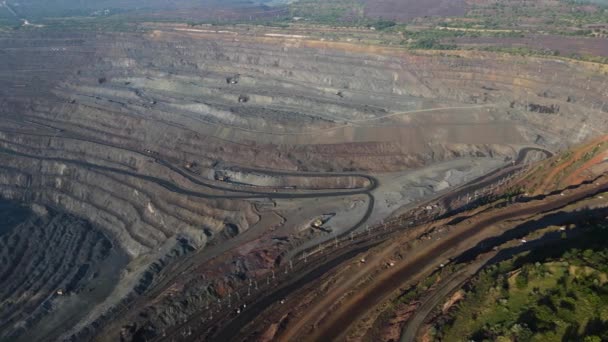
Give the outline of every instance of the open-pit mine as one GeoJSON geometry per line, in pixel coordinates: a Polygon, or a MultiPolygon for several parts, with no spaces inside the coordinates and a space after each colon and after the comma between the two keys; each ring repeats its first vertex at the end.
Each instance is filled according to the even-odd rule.
{"type": "Polygon", "coordinates": [[[596,196],[608,190],[605,178],[608,140],[601,137],[608,132],[608,65],[589,60],[556,56],[515,54],[487,49],[413,49],[379,42],[377,29],[354,27],[332,28],[298,22],[287,27],[240,24],[216,26],[145,20],[124,29],[70,29],[27,26],[0,34],[0,341],[330,341],[335,340],[396,341],[430,340],[431,318],[441,316],[435,309],[505,248],[513,248],[507,242],[534,231],[551,215],[552,224],[570,224],[576,214],[560,216],[561,211],[593,208],[595,216],[607,215],[596,196]],[[434,285],[412,296],[412,289],[433,273],[434,285]],[[418,300],[401,301],[405,292],[418,300]],[[460,262],[465,266],[448,270],[448,265],[460,262]]]}

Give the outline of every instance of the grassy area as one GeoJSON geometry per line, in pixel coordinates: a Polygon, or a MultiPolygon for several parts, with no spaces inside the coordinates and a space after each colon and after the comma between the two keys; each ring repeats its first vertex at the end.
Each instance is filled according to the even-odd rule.
{"type": "Polygon", "coordinates": [[[322,0],[300,0],[290,4],[290,13],[291,17],[299,17],[311,22],[329,24],[337,24],[341,25],[345,22],[354,22],[358,23],[364,21],[363,4],[360,0],[334,0],[330,1],[322,0]]]}
{"type": "Polygon", "coordinates": [[[608,248],[604,245],[608,237],[608,228],[600,224],[573,241],[564,241],[562,247],[536,251],[498,264],[483,271],[472,282],[473,288],[467,292],[466,299],[458,305],[448,321],[435,327],[436,338],[447,341],[467,340],[484,341],[593,341],[608,340],[608,248]]]}
{"type": "Polygon", "coordinates": [[[582,1],[575,1],[565,0],[560,2],[544,3],[533,1],[522,2],[518,1],[504,1],[488,4],[482,4],[474,6],[467,16],[465,23],[459,23],[469,27],[480,27],[492,29],[497,28],[519,28],[524,23],[530,29],[540,29],[546,32],[557,32],[584,35],[591,34],[591,31],[584,30],[584,25],[598,23],[606,23],[606,18],[608,14],[607,3],[595,2],[598,8],[592,11],[584,7],[582,1]]]}
{"type": "MultiPolygon", "coordinates": [[[[594,30],[585,29],[584,25],[589,23],[608,22],[608,9],[603,8],[593,11],[583,11],[573,3],[561,2],[553,2],[549,4],[540,4],[536,2],[507,0],[492,4],[474,5],[472,9],[466,16],[458,18],[429,17],[405,24],[392,21],[365,17],[363,0],[300,0],[285,5],[289,9],[283,14],[274,18],[228,19],[210,19],[188,22],[194,26],[200,24],[224,25],[245,24],[284,28],[289,28],[292,23],[309,24],[314,28],[324,24],[329,27],[342,26],[366,27],[374,30],[357,36],[357,33],[347,33],[347,38],[364,43],[395,46],[399,45],[409,49],[438,50],[468,49],[498,52],[524,56],[556,56],[560,54],[557,50],[501,46],[499,38],[496,42],[496,46],[460,46],[450,38],[467,37],[520,38],[539,30],[543,33],[556,33],[560,35],[595,35],[594,30]]],[[[70,10],[73,16],[65,17],[40,17],[32,22],[36,24],[41,24],[52,30],[129,31],[136,30],[141,22],[180,22],[180,18],[159,17],[149,10],[140,10],[135,13],[126,9],[111,9],[106,12],[70,10]]],[[[5,31],[16,29],[34,29],[23,27],[0,8],[0,30],[5,31]]],[[[597,63],[608,64],[608,56],[562,53],[562,57],[597,63]]],[[[342,40],[344,32],[321,32],[321,39],[342,40]]]]}

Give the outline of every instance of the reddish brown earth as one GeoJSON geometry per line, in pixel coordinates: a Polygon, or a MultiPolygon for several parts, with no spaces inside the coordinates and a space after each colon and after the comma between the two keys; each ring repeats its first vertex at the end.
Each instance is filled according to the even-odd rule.
{"type": "MultiPolygon", "coordinates": [[[[533,185],[528,181],[522,182],[525,188],[533,187],[536,194],[546,193],[564,188],[573,185],[577,185],[582,182],[581,173],[604,161],[607,152],[598,151],[601,152],[587,161],[583,161],[584,164],[577,166],[576,164],[581,162],[582,158],[588,153],[601,146],[608,140],[608,136],[602,136],[580,147],[573,149],[568,157],[557,156],[549,160],[542,163],[543,167],[540,167],[536,170],[540,170],[544,167],[550,167],[549,171],[538,171],[534,174],[528,175],[528,178],[532,178],[541,179],[540,186],[533,185]],[[575,166],[575,169],[565,174],[566,170],[575,166]]],[[[587,174],[587,179],[591,176],[598,176],[587,174]]]]}
{"type": "Polygon", "coordinates": [[[575,185],[583,182],[593,176],[593,171],[591,171],[592,168],[600,164],[605,163],[608,158],[608,151],[606,151],[597,155],[590,160],[586,162],[579,168],[574,172],[567,177],[564,182],[566,184],[571,184],[575,185]]]}
{"type": "MultiPolygon", "coordinates": [[[[310,221],[323,215],[343,214],[343,219],[333,227],[346,231],[365,227],[375,200],[369,189],[350,189],[352,197],[332,188],[342,187],[335,177],[351,177],[354,169],[371,184],[371,172],[400,171],[445,162],[473,160],[475,167],[485,159],[510,160],[525,146],[559,149],[606,130],[606,118],[599,108],[606,82],[597,65],[468,51],[412,51],[392,47],[273,35],[257,27],[188,28],[184,25],[160,25],[157,29],[109,34],[26,31],[0,35],[0,44],[6,63],[0,65],[1,102],[0,141],[2,161],[0,189],[3,197],[64,211],[87,219],[106,234],[113,247],[129,256],[120,279],[106,288],[110,294],[77,325],[47,325],[78,340],[98,339],[163,339],[164,332],[178,335],[197,325],[207,329],[225,321],[218,319],[218,305],[227,319],[235,316],[234,306],[249,287],[261,285],[291,260],[304,266],[299,254],[288,260],[288,254],[317,238],[331,239],[332,230],[312,229],[310,221]],[[308,185],[320,193],[306,193],[307,189],[259,188],[215,178],[214,173],[232,166],[255,167],[266,178],[302,179],[297,186],[308,185]],[[545,106],[560,106],[559,116],[527,110],[527,102],[545,106]],[[306,171],[314,173],[277,175],[277,170],[306,171]],[[551,91],[553,98],[537,95],[551,91]],[[229,82],[238,74],[238,83],[229,82]]],[[[327,305],[311,307],[312,320],[329,312],[327,306],[340,302],[346,286],[328,295],[327,305]]],[[[277,327],[276,335],[292,333],[285,326],[301,324],[291,316],[277,327]]],[[[21,322],[10,322],[10,337],[24,333],[21,322]]],[[[62,284],[42,288],[41,297],[56,292],[62,284]]],[[[378,252],[376,266],[385,265],[385,251],[378,252]]],[[[403,235],[400,244],[416,239],[416,235],[403,235]]],[[[30,286],[16,279],[14,289],[30,286]]],[[[272,285],[289,280],[286,274],[272,285]]],[[[395,181],[395,188],[408,187],[395,181]]],[[[346,279],[341,285],[357,284],[346,279]]]]}
{"type": "MultiPolygon", "coordinates": [[[[288,341],[301,340],[336,340],[360,339],[382,310],[382,304],[391,299],[391,294],[410,283],[420,280],[442,262],[474,247],[481,241],[504,234],[510,230],[532,220],[540,220],[549,213],[565,210],[566,205],[575,208],[585,207],[585,201],[608,188],[608,178],[600,176],[595,183],[578,185],[564,194],[557,193],[522,203],[504,206],[489,205],[461,215],[464,219],[455,224],[446,223],[454,217],[438,221],[427,227],[419,227],[394,238],[370,252],[357,256],[318,281],[317,285],[311,284],[309,290],[292,294],[286,307],[274,307],[275,312],[267,312],[242,332],[239,339],[256,336],[259,327],[274,321],[276,317],[289,313],[290,319],[280,331],[272,330],[278,340],[288,341]],[[449,228],[446,233],[434,233],[424,242],[411,242],[416,230],[424,231],[432,226],[436,228],[447,224],[449,228]],[[387,266],[389,261],[394,261],[394,267],[387,266]],[[365,263],[360,262],[361,257],[366,259],[365,263]]],[[[409,310],[403,306],[398,308],[394,317],[388,321],[389,327],[409,316],[409,310]]],[[[597,145],[597,139],[575,150],[573,160],[579,161],[584,152],[597,145]]],[[[443,279],[443,284],[460,285],[473,273],[464,273],[453,279],[443,279]]],[[[546,178],[556,170],[563,170],[560,164],[554,168],[542,171],[546,178]]],[[[459,298],[455,295],[442,306],[446,310],[459,298]]],[[[395,336],[395,329],[386,327],[383,336],[395,336]]],[[[446,297],[451,293],[451,287],[442,288],[446,297]]],[[[433,302],[426,306],[430,311],[434,306],[433,302]]],[[[494,255],[491,251],[486,257],[494,255]]],[[[588,165],[584,164],[583,168],[587,169],[588,165]]],[[[436,300],[442,300],[440,295],[436,300]]]]}

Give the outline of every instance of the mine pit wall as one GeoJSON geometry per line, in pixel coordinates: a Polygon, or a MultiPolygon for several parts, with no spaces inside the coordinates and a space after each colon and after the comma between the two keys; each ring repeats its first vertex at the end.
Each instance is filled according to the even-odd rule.
{"type": "MultiPolygon", "coordinates": [[[[240,200],[206,199],[176,194],[160,186],[135,177],[98,170],[69,161],[74,160],[86,161],[94,165],[112,166],[118,169],[131,169],[120,162],[124,151],[86,149],[86,154],[79,150],[82,146],[67,139],[58,144],[21,135],[3,134],[0,145],[2,156],[2,164],[0,176],[0,197],[15,200],[24,203],[35,203],[83,217],[107,233],[113,245],[126,249],[126,260],[132,260],[132,268],[127,274],[115,269],[115,275],[121,275],[121,284],[101,306],[103,310],[92,312],[83,323],[99,320],[99,315],[116,305],[134,291],[144,291],[149,284],[151,277],[155,277],[171,259],[191,252],[195,248],[203,248],[210,237],[221,234],[228,226],[237,228],[237,234],[247,229],[260,219],[252,204],[240,200]],[[68,161],[53,160],[48,158],[62,158],[68,161]],[[108,158],[113,153],[119,160],[108,158]],[[26,157],[22,154],[30,154],[35,157],[26,157]]],[[[176,181],[176,176],[166,175],[176,181]]],[[[41,313],[42,319],[47,316],[41,313]]]]}
{"type": "MultiPolygon", "coordinates": [[[[383,56],[366,51],[364,65],[349,56],[358,50],[346,45],[325,45],[333,50],[317,50],[313,42],[264,41],[263,48],[246,39],[216,43],[217,37],[194,36],[162,32],[155,34],[140,47],[126,48],[133,54],[139,49],[169,50],[173,48],[182,61],[178,66],[165,55],[150,61],[132,58],[139,62],[121,75],[145,72],[139,77],[130,76],[124,79],[136,80],[147,74],[154,79],[141,84],[148,95],[170,97],[179,94],[186,103],[206,99],[215,87],[220,87],[220,93],[235,92],[233,100],[212,97],[202,110],[185,110],[183,105],[172,107],[171,115],[163,114],[162,103],[145,111],[166,120],[183,122],[205,134],[232,141],[261,142],[257,151],[270,148],[277,144],[286,146],[287,152],[293,145],[355,143],[372,144],[395,136],[412,137],[406,140],[386,141],[388,145],[395,144],[395,154],[428,154],[428,144],[448,145],[456,143],[482,144],[522,142],[518,134],[499,134],[505,130],[519,132],[527,142],[533,142],[539,133],[551,144],[557,143],[563,132],[575,139],[591,135],[606,122],[595,120],[601,105],[601,94],[586,90],[586,84],[601,91],[604,80],[593,76],[583,65],[566,64],[562,61],[541,60],[541,75],[536,66],[523,64],[520,57],[483,54],[471,61],[449,56],[418,56],[390,50],[383,56]],[[439,106],[489,103],[500,107],[488,113],[473,111],[470,119],[441,123],[434,119],[426,125],[435,127],[435,131],[421,134],[407,125],[407,120],[396,117],[390,120],[405,128],[346,128],[321,134],[267,135],[259,132],[274,131],[293,131],[283,119],[287,108],[306,115],[288,115],[296,126],[299,119],[309,130],[324,129],[330,121],[341,118],[347,121],[352,118],[365,119],[381,116],[384,109],[387,113],[410,109],[415,110],[427,105],[419,101],[421,96],[439,106]],[[562,104],[558,116],[513,110],[507,107],[508,102],[533,103],[565,102],[572,96],[580,98],[577,111],[562,104]],[[264,95],[267,100],[257,105],[254,101],[239,105],[236,101],[239,92],[246,92],[251,97],[264,95]],[[228,87],[223,77],[238,73],[245,75],[235,87],[228,87]],[[187,86],[184,71],[199,75],[206,81],[187,86]],[[575,122],[579,134],[572,131],[560,132],[558,128],[575,122]],[[330,101],[336,109],[331,115],[322,115],[330,101]],[[333,91],[348,87],[344,98],[336,97],[333,91]],[[482,126],[455,129],[470,121],[482,126]],[[537,95],[545,93],[551,88],[554,100],[537,95]],[[285,99],[297,99],[297,105],[285,106],[285,99]],[[481,132],[487,132],[487,138],[470,140],[481,132]],[[534,122],[534,129],[527,128],[521,122],[534,122]],[[363,104],[369,101],[378,104],[367,109],[363,104]],[[154,70],[174,70],[175,75],[159,72],[154,70]],[[217,113],[239,112],[238,116],[217,113]],[[583,117],[588,119],[587,125],[580,124],[583,117]],[[249,118],[245,113],[258,114],[249,118]],[[307,106],[301,106],[303,100],[307,101],[307,106]],[[247,121],[247,128],[239,129],[247,121]],[[581,112],[580,106],[589,107],[581,112]],[[570,82],[557,82],[565,78],[570,82]]],[[[277,166],[284,162],[263,154],[259,164],[271,161],[277,166]]],[[[415,118],[417,124],[425,124],[427,114],[415,118]]],[[[118,87],[111,76],[107,76],[107,86],[118,87]]],[[[216,151],[212,157],[224,158],[229,154],[216,151]]],[[[463,116],[462,111],[452,111],[443,116],[456,114],[456,118],[463,116]]],[[[293,156],[290,167],[300,158],[293,156]]],[[[347,162],[337,155],[339,164],[347,162]]],[[[323,167],[323,161],[319,160],[318,169],[323,167]]],[[[236,152],[226,146],[226,152],[236,152]]],[[[315,156],[301,156],[306,160],[315,156]]],[[[134,43],[120,43],[128,46],[134,43]]]]}
{"type": "MultiPolygon", "coordinates": [[[[535,143],[540,134],[549,148],[560,144],[562,133],[577,141],[595,133],[605,122],[597,119],[600,99],[594,108],[581,112],[563,105],[558,116],[504,109],[510,98],[523,103],[549,88],[558,87],[550,102],[561,102],[578,91],[580,99],[587,97],[582,105],[589,105],[590,94],[582,96],[575,81],[566,89],[534,74],[534,68],[521,64],[517,57],[481,56],[472,62],[453,57],[421,56],[387,50],[384,55],[358,51],[351,46],[326,43],[321,51],[313,42],[265,41],[262,47],[246,40],[216,42],[217,38],[160,32],[139,40],[124,34],[116,37],[116,42],[97,51],[96,69],[85,69],[53,92],[66,99],[61,109],[68,123],[79,122],[83,132],[90,132],[88,120],[111,115],[111,120],[95,120],[99,125],[116,127],[111,131],[127,136],[134,143],[159,146],[164,155],[170,154],[180,159],[191,159],[210,164],[215,160],[254,160],[256,166],[296,169],[372,169],[376,171],[393,171],[400,168],[420,166],[424,161],[458,156],[441,150],[458,150],[463,145],[470,145],[462,153],[485,153],[476,146],[494,144],[535,143]],[[393,127],[347,127],[317,134],[267,135],[258,131],[294,131],[299,119],[307,130],[324,129],[337,118],[369,119],[400,110],[415,110],[428,105],[419,101],[421,97],[436,106],[489,103],[500,107],[489,112],[479,109],[446,111],[443,115],[428,113],[407,115],[371,122],[393,127]],[[255,92],[265,94],[265,103],[236,104],[236,94],[244,91],[253,97],[255,92]],[[239,73],[243,74],[236,89],[227,86],[224,77],[239,73]],[[209,101],[200,111],[185,110],[182,102],[194,103],[209,101]],[[216,98],[216,93],[235,92],[234,100],[216,98]],[[347,146],[328,163],[326,157],[341,146],[347,146]],[[340,98],[332,92],[345,87],[346,97],[340,98]],[[335,108],[330,116],[322,115],[329,103],[335,108]],[[199,83],[185,75],[198,75],[206,81],[199,83]],[[352,54],[364,53],[363,66],[352,54]],[[147,60],[147,49],[154,50],[155,59],[147,60]],[[287,110],[305,115],[289,115],[291,124],[286,120],[287,110]],[[238,127],[248,123],[254,125],[251,131],[238,127]],[[349,149],[363,149],[365,154],[349,153],[349,149]],[[154,105],[148,103],[151,98],[165,99],[154,105]],[[128,58],[130,63],[116,63],[122,58],[128,58]],[[523,122],[534,122],[533,128],[526,127],[523,122]],[[239,112],[228,118],[221,113],[239,112]],[[277,156],[272,153],[276,148],[283,152],[277,156]],[[365,107],[366,102],[374,102],[375,106],[365,107]],[[565,126],[577,129],[560,130],[565,126]]],[[[556,79],[584,73],[579,66],[543,60],[548,75],[553,70],[556,79]]],[[[590,80],[600,89],[599,80],[590,80]]],[[[547,103],[546,97],[535,102],[547,103]]]]}
{"type": "MultiPolygon", "coordinates": [[[[72,160],[87,161],[94,165],[113,164],[118,170],[127,169],[118,162],[113,163],[100,155],[115,153],[119,155],[124,152],[101,148],[97,153],[89,149],[85,158],[71,156],[71,148],[79,148],[78,144],[65,139],[62,149],[41,148],[36,139],[29,139],[29,145],[1,141],[0,147],[12,152],[26,154],[33,157],[11,154],[3,156],[3,166],[12,168],[2,174],[2,189],[7,189],[6,197],[62,208],[76,215],[89,218],[92,222],[105,228],[121,243],[133,258],[141,254],[159,246],[176,234],[184,234],[190,238],[193,246],[199,247],[204,245],[207,239],[203,229],[219,232],[225,228],[225,223],[230,222],[245,230],[259,218],[250,204],[240,201],[210,200],[176,194],[156,184],[131,176],[91,169],[86,165],[71,162],[72,160]],[[52,157],[65,160],[52,160],[52,157]],[[61,159],[53,154],[62,155],[61,159]]],[[[142,174],[158,166],[151,163],[142,174]]]]}
{"type": "Polygon", "coordinates": [[[0,205],[3,209],[0,215],[0,257],[3,261],[0,265],[0,299],[4,304],[0,309],[0,340],[27,341],[56,338],[65,330],[76,324],[80,316],[87,313],[106,299],[119,281],[122,268],[128,263],[128,257],[120,247],[88,222],[77,217],[48,208],[36,207],[31,210],[21,206],[16,202],[0,200],[0,205]],[[16,221],[14,215],[18,212],[22,213],[16,221]],[[4,226],[9,222],[14,222],[8,227],[4,226]]]}
{"type": "MultiPolygon", "coordinates": [[[[466,156],[516,157],[515,145],[539,145],[552,149],[560,149],[607,130],[605,76],[588,64],[544,59],[532,59],[483,53],[463,56],[418,53],[341,43],[249,37],[245,39],[169,32],[105,34],[27,33],[18,38],[0,37],[7,62],[0,65],[0,115],[11,119],[0,122],[0,191],[1,197],[53,207],[86,219],[106,232],[109,238],[126,251],[137,270],[123,283],[129,286],[115,298],[125,297],[142,279],[160,269],[153,264],[186,238],[188,246],[202,248],[210,238],[235,225],[240,233],[260,220],[253,204],[243,200],[207,198],[175,193],[142,176],[162,178],[184,188],[212,195],[222,193],[202,187],[155,161],[154,154],[178,166],[190,161],[211,168],[220,160],[230,165],[298,171],[396,171],[466,156]],[[559,105],[560,111],[553,114],[525,111],[529,104],[559,105]],[[390,116],[385,115],[435,108],[472,107],[390,116]],[[225,77],[241,74],[239,84],[229,85],[225,77]],[[68,134],[88,137],[92,142],[67,138],[68,134]],[[131,174],[107,171],[94,165],[114,168],[131,174]],[[249,102],[238,103],[241,94],[249,96],[249,102]],[[161,247],[160,255],[147,254],[161,247]]],[[[165,314],[181,312],[179,307],[166,303],[165,314]]],[[[201,305],[203,298],[199,296],[193,306],[201,305]]]]}
{"type": "Polygon", "coordinates": [[[244,171],[227,169],[225,170],[220,169],[216,171],[216,177],[224,177],[226,182],[258,187],[299,189],[312,190],[339,189],[362,189],[367,188],[371,185],[369,179],[358,176],[350,176],[347,174],[336,176],[329,174],[325,177],[306,176],[305,174],[295,176],[266,174],[260,172],[244,171]]]}

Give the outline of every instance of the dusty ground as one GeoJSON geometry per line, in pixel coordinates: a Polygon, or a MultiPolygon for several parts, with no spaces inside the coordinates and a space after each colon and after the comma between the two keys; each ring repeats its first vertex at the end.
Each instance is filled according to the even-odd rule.
{"type": "MultiPolygon", "coordinates": [[[[597,194],[608,189],[605,177],[590,183],[571,188],[566,195],[559,192],[549,196],[501,208],[482,207],[475,212],[460,214],[467,219],[456,224],[449,224],[453,217],[432,223],[433,227],[443,227],[448,223],[447,229],[439,230],[423,239],[412,243],[413,237],[431,227],[423,227],[405,232],[376,248],[354,257],[332,272],[302,290],[289,295],[285,306],[275,306],[243,331],[238,339],[254,336],[263,331],[263,327],[272,322],[279,324],[272,317],[283,317],[280,322],[281,330],[273,329],[275,339],[288,341],[306,339],[361,339],[382,310],[382,303],[408,285],[420,280],[436,268],[441,261],[448,260],[476,246],[482,241],[490,241],[492,237],[510,236],[507,240],[518,239],[518,236],[525,236],[538,227],[544,227],[544,221],[559,225],[562,219],[573,220],[572,216],[562,210],[574,212],[581,208],[605,206],[605,200],[598,200],[597,194]],[[394,262],[395,266],[388,268],[388,262],[394,262]],[[512,228],[515,233],[506,234],[512,228]]],[[[496,255],[497,250],[486,254],[468,267],[444,280],[439,287],[433,287],[431,296],[424,299],[424,304],[415,311],[414,320],[408,320],[408,327],[420,327],[427,315],[438,305],[443,303],[442,299],[452,293],[491,258],[496,255]]],[[[402,337],[404,341],[414,340],[412,335],[402,337]]],[[[403,314],[410,312],[404,308],[403,314]]],[[[518,180],[514,180],[512,184],[517,184],[518,180]]]]}
{"type": "MultiPolygon", "coordinates": [[[[157,338],[207,311],[209,303],[227,303],[228,295],[254,281],[263,282],[292,261],[302,262],[286,258],[319,242],[350,231],[360,233],[402,207],[436,195],[514,159],[522,147],[537,146],[554,152],[605,131],[606,119],[602,104],[607,82],[595,64],[556,59],[530,58],[467,51],[415,52],[393,47],[323,40],[317,37],[278,36],[274,28],[231,26],[222,30],[166,24],[131,32],[102,33],[25,30],[0,36],[4,63],[0,67],[0,154],[0,194],[4,198],[48,208],[79,217],[101,231],[117,250],[129,257],[117,283],[79,323],[65,322],[64,336],[76,339],[157,338]],[[533,109],[558,107],[559,111],[548,113],[533,109]],[[323,227],[310,227],[316,218],[324,220],[323,227]],[[256,169],[245,174],[233,170],[256,169]]],[[[22,321],[11,322],[6,334],[21,333],[22,321]]],[[[6,286],[21,287],[16,281],[6,286]]],[[[278,286],[286,276],[273,282],[278,286]]],[[[47,296],[55,289],[44,289],[47,296]]]]}

